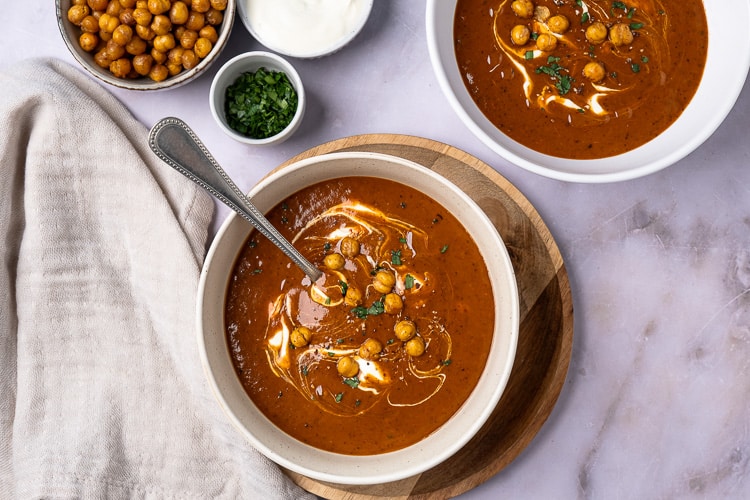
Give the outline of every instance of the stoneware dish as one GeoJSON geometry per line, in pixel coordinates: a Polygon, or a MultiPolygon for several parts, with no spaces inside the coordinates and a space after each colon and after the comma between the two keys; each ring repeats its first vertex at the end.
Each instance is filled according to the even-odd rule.
{"type": "Polygon", "coordinates": [[[602,159],[584,160],[563,159],[538,153],[514,141],[500,131],[486,118],[475,104],[465,88],[456,61],[453,38],[454,14],[457,0],[427,0],[426,23],[428,46],[432,65],[444,95],[465,125],[485,144],[509,162],[535,173],[556,179],[577,182],[610,182],[637,178],[657,171],[675,163],[696,149],[719,127],[734,105],[743,87],[750,65],[750,37],[737,35],[750,31],[750,2],[743,0],[704,1],[709,33],[707,61],[699,88],[684,112],[670,127],[654,139],[640,147],[620,155],[602,159]]]}
{"type": "Polygon", "coordinates": [[[203,74],[217,59],[226,44],[233,26],[236,8],[236,0],[228,0],[222,23],[216,27],[218,38],[208,55],[190,70],[185,70],[160,82],[154,81],[147,77],[141,77],[134,79],[126,79],[114,77],[108,70],[97,65],[94,61],[94,52],[86,52],[79,46],[80,28],[74,25],[68,20],[67,13],[72,4],[72,0],[55,0],[56,6],[58,26],[62,37],[68,49],[79,64],[89,73],[101,81],[119,88],[142,91],[149,91],[169,89],[178,87],[191,81],[203,74]]]}
{"type": "Polygon", "coordinates": [[[353,456],[323,451],[300,442],[281,431],[260,412],[245,392],[234,370],[227,345],[224,324],[224,305],[229,277],[239,251],[251,231],[249,224],[233,214],[224,222],[210,248],[201,275],[197,299],[197,321],[198,341],[204,368],[217,400],[231,421],[255,448],[283,467],[314,479],[341,484],[379,484],[414,476],[439,464],[465,445],[487,420],[503,393],[513,365],[518,337],[519,307],[516,283],[509,255],[496,229],[475,202],[445,178],[426,168],[401,158],[374,153],[349,152],[323,155],[302,160],[267,176],[250,193],[250,199],[265,213],[295,191],[323,180],[351,176],[371,176],[387,178],[416,188],[432,197],[461,220],[478,245],[487,265],[495,299],[495,316],[494,335],[486,365],[477,386],[456,414],[435,432],[416,444],[394,452],[369,456],[353,456]]]}
{"type": "Polygon", "coordinates": [[[365,25],[373,5],[373,0],[321,0],[314,2],[295,0],[280,1],[276,0],[239,0],[238,15],[244,26],[257,41],[269,49],[286,56],[300,58],[317,58],[332,54],[340,50],[354,39],[365,25]]]}
{"type": "Polygon", "coordinates": [[[306,100],[303,83],[298,73],[292,65],[282,57],[273,53],[262,51],[254,51],[241,54],[229,60],[222,66],[213,79],[209,94],[209,103],[212,116],[222,130],[228,135],[237,141],[252,145],[265,145],[278,144],[289,138],[297,129],[301,123],[305,112],[306,100]],[[256,71],[260,68],[265,68],[270,71],[279,71],[286,74],[297,93],[298,99],[297,109],[292,120],[287,127],[277,134],[268,138],[256,139],[244,135],[231,128],[227,121],[225,109],[226,95],[227,88],[234,83],[242,73],[256,71]]]}

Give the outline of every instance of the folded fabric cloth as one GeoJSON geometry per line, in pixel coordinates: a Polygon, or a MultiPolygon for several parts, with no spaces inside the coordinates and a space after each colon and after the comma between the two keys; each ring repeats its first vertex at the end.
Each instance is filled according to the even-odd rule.
{"type": "Polygon", "coordinates": [[[213,205],[212,199],[155,157],[147,147],[147,130],[115,98],[86,75],[58,60],[30,60],[0,72],[0,352],[0,496],[7,498],[314,498],[289,481],[274,464],[251,448],[220,411],[205,380],[197,348],[194,313],[196,292],[213,205]]]}

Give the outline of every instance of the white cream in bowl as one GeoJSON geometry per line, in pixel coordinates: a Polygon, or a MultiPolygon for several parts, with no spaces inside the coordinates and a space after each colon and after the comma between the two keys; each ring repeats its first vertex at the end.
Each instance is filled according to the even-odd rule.
{"type": "Polygon", "coordinates": [[[337,51],[355,37],[365,24],[373,4],[373,0],[239,0],[241,19],[250,33],[261,43],[270,49],[290,57],[311,58],[323,56],[337,51]]]}

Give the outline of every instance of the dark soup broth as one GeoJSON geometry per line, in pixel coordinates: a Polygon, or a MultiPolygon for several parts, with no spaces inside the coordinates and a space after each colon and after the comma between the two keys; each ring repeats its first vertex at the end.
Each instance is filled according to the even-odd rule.
{"type": "Polygon", "coordinates": [[[353,177],[325,181],[299,191],[272,209],[266,216],[307,257],[325,273],[314,285],[267,239],[253,231],[238,255],[228,287],[225,314],[226,334],[236,372],[250,398],[263,413],[282,430],[305,443],[332,452],[354,455],[386,453],[412,445],[436,430],[456,412],[475,387],[484,368],[494,329],[494,299],[485,263],[474,241],[456,218],[432,199],[408,186],[379,178],[353,177]]]}
{"type": "Polygon", "coordinates": [[[702,0],[458,0],[454,20],[454,44],[457,63],[466,87],[479,109],[500,130],[514,140],[541,153],[570,159],[596,159],[622,154],[648,142],[668,128],[683,112],[698,88],[706,62],[708,41],[707,22],[702,0]]]}

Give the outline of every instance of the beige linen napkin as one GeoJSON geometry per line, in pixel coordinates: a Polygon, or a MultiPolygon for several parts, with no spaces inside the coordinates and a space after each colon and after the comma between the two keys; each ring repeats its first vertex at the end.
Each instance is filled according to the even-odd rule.
{"type": "Polygon", "coordinates": [[[32,60],[0,71],[0,440],[0,497],[7,498],[301,498],[308,496],[280,473],[279,469],[246,444],[215,403],[203,375],[195,338],[195,296],[213,204],[210,198],[155,157],[147,147],[147,131],[115,98],[85,74],[57,60],[32,60]]]}

